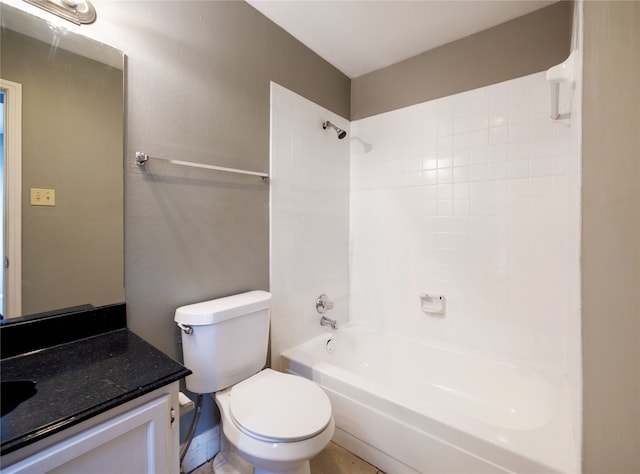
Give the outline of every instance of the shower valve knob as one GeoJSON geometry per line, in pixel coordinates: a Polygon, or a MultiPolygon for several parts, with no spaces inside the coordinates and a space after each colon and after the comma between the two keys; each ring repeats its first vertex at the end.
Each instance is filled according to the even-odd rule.
{"type": "Polygon", "coordinates": [[[333,302],[329,300],[328,296],[326,294],[322,294],[317,298],[316,303],[316,309],[318,313],[322,314],[329,310],[333,309],[334,304],[333,302]]]}

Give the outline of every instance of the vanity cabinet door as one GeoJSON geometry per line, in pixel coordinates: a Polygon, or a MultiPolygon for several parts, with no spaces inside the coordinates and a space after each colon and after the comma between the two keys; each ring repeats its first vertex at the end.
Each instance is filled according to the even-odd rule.
{"type": "Polygon", "coordinates": [[[177,463],[173,458],[171,419],[171,396],[166,394],[73,436],[3,470],[2,474],[52,473],[59,474],[112,474],[123,473],[174,474],[177,463]]]}

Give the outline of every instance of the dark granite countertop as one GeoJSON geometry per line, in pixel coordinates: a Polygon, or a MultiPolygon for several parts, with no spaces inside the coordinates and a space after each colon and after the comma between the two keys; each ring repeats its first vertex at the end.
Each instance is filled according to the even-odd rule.
{"type": "Polygon", "coordinates": [[[4,358],[0,362],[0,375],[2,380],[30,380],[36,383],[37,393],[1,417],[1,446],[0,455],[4,455],[51,435],[154,390],[185,377],[190,371],[127,329],[122,328],[27,353],[4,358]]]}

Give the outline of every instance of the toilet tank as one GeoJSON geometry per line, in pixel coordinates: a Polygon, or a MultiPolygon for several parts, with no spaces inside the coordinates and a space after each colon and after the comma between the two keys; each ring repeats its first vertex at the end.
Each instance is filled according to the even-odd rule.
{"type": "Polygon", "coordinates": [[[176,310],[174,320],[183,326],[182,339],[184,365],[193,372],[186,380],[187,389],[195,393],[212,393],[236,384],[261,370],[266,362],[269,333],[270,304],[271,294],[265,291],[252,291],[244,293],[203,302],[180,307],[176,310]]]}

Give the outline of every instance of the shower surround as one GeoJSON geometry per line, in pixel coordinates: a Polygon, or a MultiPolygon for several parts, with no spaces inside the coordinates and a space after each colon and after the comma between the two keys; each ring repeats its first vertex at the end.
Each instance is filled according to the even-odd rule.
{"type": "Polygon", "coordinates": [[[280,353],[325,331],[313,306],[318,293],[337,294],[334,315],[340,324],[370,327],[393,336],[410,336],[431,343],[555,374],[568,382],[573,435],[561,441],[574,448],[571,458],[579,460],[581,423],[579,276],[580,220],[580,100],[573,100],[570,120],[550,121],[550,90],[542,72],[352,122],[337,122],[350,133],[344,141],[320,134],[322,120],[334,120],[328,112],[279,86],[272,85],[272,211],[271,289],[275,302],[272,317],[272,362],[280,368],[280,353]],[[422,312],[420,293],[445,294],[447,312],[443,317],[422,312]],[[350,142],[351,150],[344,153],[341,142],[350,142]]]}
{"type": "Polygon", "coordinates": [[[325,292],[334,303],[334,308],[325,314],[338,322],[338,327],[348,322],[349,242],[349,125],[348,121],[275,83],[271,83],[271,183],[270,222],[270,287],[272,295],[271,336],[272,367],[279,368],[279,356],[281,352],[321,333],[326,329],[320,326],[321,315],[316,311],[315,300],[325,292]],[[348,133],[345,139],[339,139],[333,129],[323,129],[324,121],[329,121],[348,133]]]}
{"type": "Polygon", "coordinates": [[[372,324],[390,330],[422,335],[426,338],[565,373],[569,370],[568,338],[580,336],[571,332],[578,276],[579,222],[579,161],[572,151],[572,133],[570,121],[550,121],[549,90],[543,72],[352,122],[351,161],[351,205],[350,322],[372,324]],[[421,311],[420,292],[446,295],[446,317],[434,317],[421,311]]]}

